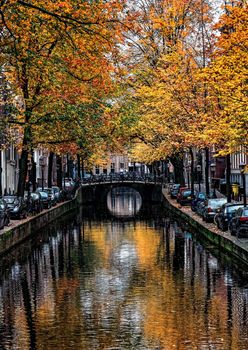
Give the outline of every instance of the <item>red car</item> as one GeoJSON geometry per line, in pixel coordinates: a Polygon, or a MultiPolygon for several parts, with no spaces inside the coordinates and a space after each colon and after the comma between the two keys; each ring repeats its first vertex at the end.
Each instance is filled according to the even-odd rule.
{"type": "Polygon", "coordinates": [[[180,198],[182,192],[186,190],[189,190],[190,192],[190,189],[186,187],[180,187],[176,198],[177,200],[177,202],[179,202],[179,198],[180,198]]]}
{"type": "Polygon", "coordinates": [[[178,196],[177,200],[180,205],[190,205],[192,201],[194,198],[191,193],[191,189],[187,189],[189,188],[182,190],[178,195],[178,196]]]}

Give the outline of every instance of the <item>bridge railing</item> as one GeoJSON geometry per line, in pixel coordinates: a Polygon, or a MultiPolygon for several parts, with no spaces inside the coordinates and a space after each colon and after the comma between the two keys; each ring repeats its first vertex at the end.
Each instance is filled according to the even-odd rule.
{"type": "Polygon", "coordinates": [[[130,182],[138,182],[149,183],[162,184],[163,182],[163,178],[152,174],[136,173],[131,172],[129,173],[115,173],[107,175],[105,174],[97,175],[93,175],[89,177],[82,180],[82,184],[97,184],[109,182],[111,183],[130,182]]]}

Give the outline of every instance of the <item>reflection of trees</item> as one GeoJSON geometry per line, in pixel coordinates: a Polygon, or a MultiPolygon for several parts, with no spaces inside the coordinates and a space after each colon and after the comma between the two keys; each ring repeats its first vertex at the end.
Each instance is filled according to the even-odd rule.
{"type": "Polygon", "coordinates": [[[157,345],[162,349],[187,349],[210,348],[214,343],[217,350],[227,350],[247,349],[243,335],[247,335],[247,296],[245,292],[226,283],[225,278],[215,259],[182,231],[179,236],[175,235],[175,225],[164,230],[154,228],[153,222],[120,223],[115,221],[102,223],[84,221],[83,226],[75,225],[58,226],[56,231],[26,259],[25,263],[12,270],[2,289],[2,303],[10,306],[3,308],[5,328],[0,327],[0,336],[7,334],[12,340],[14,347],[22,343],[22,349],[43,349],[45,344],[47,350],[54,349],[71,349],[138,348],[153,348],[157,345]]]}
{"type": "Polygon", "coordinates": [[[24,310],[26,317],[27,323],[27,327],[29,334],[29,338],[30,344],[29,342],[29,347],[31,350],[35,350],[36,348],[36,331],[34,321],[34,319],[31,302],[31,297],[26,274],[24,273],[22,276],[21,280],[21,284],[22,294],[23,298],[24,310]]]}

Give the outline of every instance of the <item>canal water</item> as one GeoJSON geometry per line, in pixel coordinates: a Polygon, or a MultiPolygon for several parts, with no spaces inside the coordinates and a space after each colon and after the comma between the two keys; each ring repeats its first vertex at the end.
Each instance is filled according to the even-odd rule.
{"type": "Polygon", "coordinates": [[[89,350],[185,350],[248,350],[248,282],[246,273],[235,267],[230,260],[218,257],[195,238],[185,225],[181,225],[160,207],[143,205],[139,194],[131,190],[115,189],[108,197],[106,207],[99,208],[87,207],[65,218],[34,235],[32,239],[13,251],[1,260],[0,277],[0,349],[89,350]]]}

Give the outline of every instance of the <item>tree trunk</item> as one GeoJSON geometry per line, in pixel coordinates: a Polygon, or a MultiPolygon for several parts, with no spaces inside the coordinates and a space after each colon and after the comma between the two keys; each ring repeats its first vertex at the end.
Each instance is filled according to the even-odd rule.
{"type": "Polygon", "coordinates": [[[194,156],[192,148],[190,146],[189,151],[191,159],[191,195],[193,198],[194,194],[194,156]]]}
{"type": "Polygon", "coordinates": [[[52,175],[53,165],[54,153],[52,152],[49,153],[48,164],[48,188],[51,188],[52,186],[52,175]]]}
{"type": "Polygon", "coordinates": [[[62,188],[62,160],[60,155],[56,155],[57,171],[57,186],[60,188],[62,188]]]}
{"type": "Polygon", "coordinates": [[[85,173],[84,164],[84,159],[82,156],[81,161],[82,166],[81,164],[82,172],[82,179],[84,179],[84,171],[85,173]]]}
{"type": "Polygon", "coordinates": [[[65,177],[69,178],[70,177],[69,172],[69,155],[67,152],[66,157],[66,170],[65,177]]]}
{"type": "Polygon", "coordinates": [[[174,167],[174,182],[177,183],[178,183],[183,186],[185,185],[184,172],[183,155],[182,153],[178,153],[171,157],[170,158],[171,162],[174,167]]]}
{"type": "Polygon", "coordinates": [[[27,176],[27,167],[28,157],[28,153],[27,149],[23,149],[21,155],[19,162],[19,176],[18,183],[17,194],[19,197],[23,197],[24,195],[26,178],[27,176]]]}
{"type": "Polygon", "coordinates": [[[81,178],[81,167],[80,160],[80,156],[81,155],[77,154],[77,175],[80,180],[81,178]]]}
{"type": "Polygon", "coordinates": [[[230,155],[229,153],[226,157],[226,190],[227,202],[230,203],[231,201],[231,166],[230,155]]]}
{"type": "MultiPolygon", "coordinates": [[[[31,136],[31,130],[30,125],[27,125],[24,129],[24,134],[23,138],[22,151],[21,156],[19,160],[19,175],[17,193],[18,196],[22,197],[24,196],[25,186],[27,176],[28,166],[28,156],[30,144],[31,136]]],[[[30,113],[27,110],[26,114],[30,113]]]]}
{"type": "Polygon", "coordinates": [[[2,152],[0,148],[0,198],[2,195],[2,152]]]}
{"type": "Polygon", "coordinates": [[[205,149],[205,186],[206,194],[208,197],[210,193],[209,178],[209,149],[207,146],[205,149]]]}
{"type": "Polygon", "coordinates": [[[34,161],[34,157],[33,152],[32,150],[31,162],[32,166],[31,171],[31,179],[33,192],[35,192],[37,187],[36,178],[36,162],[34,161]]]}

